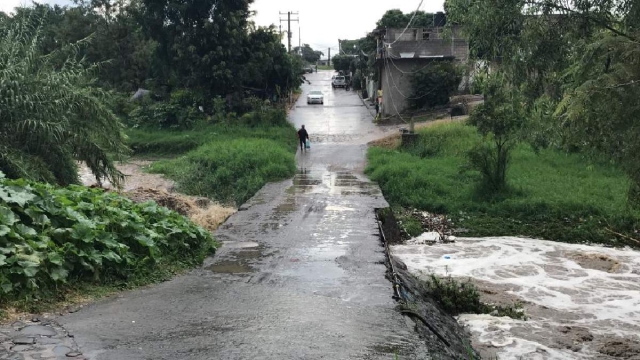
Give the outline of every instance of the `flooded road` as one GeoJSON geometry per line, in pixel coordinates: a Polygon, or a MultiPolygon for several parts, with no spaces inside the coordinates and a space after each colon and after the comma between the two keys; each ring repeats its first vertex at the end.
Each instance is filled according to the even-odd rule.
{"type": "Polygon", "coordinates": [[[485,302],[502,305],[521,303],[527,321],[488,315],[463,314],[457,319],[473,332],[474,345],[486,358],[560,360],[587,359],[599,360],[640,359],[640,253],[630,249],[562,243],[533,239],[510,237],[490,237],[486,238],[458,238],[454,243],[431,245],[396,245],[390,250],[394,256],[405,263],[409,270],[418,277],[428,278],[429,274],[455,277],[464,281],[468,279],[477,286],[485,302]]]}
{"type": "Polygon", "coordinates": [[[331,72],[321,72],[307,77],[313,84],[304,86],[304,94],[289,117],[296,126],[306,125],[312,140],[311,151],[297,155],[298,173],[292,180],[267,185],[216,231],[216,237],[225,244],[215,257],[208,259],[202,268],[160,285],[132,292],[92,305],[58,320],[74,337],[85,357],[92,359],[393,359],[426,359],[427,350],[412,328],[414,324],[396,312],[391,283],[385,277],[385,255],[378,234],[373,208],[387,206],[379,188],[363,175],[367,141],[386,135],[371,123],[371,114],[355,93],[330,89],[331,72]],[[306,93],[311,89],[325,92],[325,105],[306,106],[306,93]]]}

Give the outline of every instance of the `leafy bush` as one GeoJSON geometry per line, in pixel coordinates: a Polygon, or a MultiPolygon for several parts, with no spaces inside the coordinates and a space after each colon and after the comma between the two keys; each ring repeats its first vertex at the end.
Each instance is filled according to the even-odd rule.
{"type": "Polygon", "coordinates": [[[460,69],[451,61],[436,61],[415,73],[411,78],[412,94],[409,99],[409,104],[412,109],[417,110],[425,108],[431,108],[442,105],[448,104],[450,96],[456,91],[461,82],[462,78],[460,69]]]}
{"type": "Polygon", "coordinates": [[[6,180],[0,174],[0,300],[49,296],[61,290],[61,285],[86,281],[104,284],[114,281],[132,278],[173,262],[198,263],[213,250],[214,242],[209,233],[178,214],[151,202],[137,204],[115,193],[75,186],[64,188],[21,180],[6,180]]]}
{"type": "Polygon", "coordinates": [[[517,90],[509,86],[501,75],[497,74],[490,77],[485,87],[485,93],[486,101],[475,109],[472,113],[469,120],[470,124],[476,126],[479,133],[484,136],[484,141],[469,151],[468,155],[470,167],[480,172],[481,178],[479,189],[484,195],[498,193],[507,188],[507,170],[509,163],[510,153],[520,139],[524,121],[524,113],[522,107],[522,102],[517,90]]]}
{"type": "Polygon", "coordinates": [[[241,204],[251,197],[268,182],[281,180],[293,176],[296,168],[295,164],[294,153],[275,141],[260,139],[237,139],[233,140],[223,140],[209,143],[177,159],[161,161],[156,163],[152,166],[152,171],[162,173],[177,181],[179,190],[190,195],[206,196],[223,202],[241,204]]]}
{"type": "Polygon", "coordinates": [[[429,297],[441,305],[444,310],[450,314],[456,316],[464,313],[479,314],[493,314],[497,316],[507,316],[516,319],[526,320],[527,318],[522,308],[522,304],[516,303],[509,306],[497,305],[491,305],[481,302],[480,294],[477,288],[470,280],[463,282],[457,280],[450,276],[444,277],[440,277],[432,274],[423,284],[429,297]]]}
{"type": "Polygon", "coordinates": [[[444,310],[453,315],[458,315],[462,313],[483,313],[483,305],[480,300],[480,296],[478,290],[470,281],[464,282],[459,282],[450,277],[441,278],[432,274],[425,283],[431,298],[442,306],[444,310]]]}
{"type": "Polygon", "coordinates": [[[205,114],[198,107],[203,105],[203,101],[201,97],[193,92],[185,90],[178,90],[172,92],[168,101],[154,101],[146,98],[140,105],[130,112],[127,121],[129,125],[135,128],[168,129],[190,129],[200,122],[204,122],[206,118],[205,114]]]}
{"type": "Polygon", "coordinates": [[[48,52],[43,52],[43,43],[47,37],[43,25],[46,19],[40,15],[34,14],[9,21],[0,21],[0,168],[9,178],[25,178],[64,185],[79,183],[76,160],[85,162],[98,179],[107,179],[118,185],[124,178],[114,165],[113,160],[128,154],[121,122],[107,104],[113,103],[112,94],[96,87],[93,78],[97,65],[88,63],[77,56],[82,43],[63,44],[61,48],[48,52]]]}
{"type": "Polygon", "coordinates": [[[343,71],[347,72],[350,70],[352,61],[354,60],[354,58],[349,56],[343,55],[338,55],[334,57],[333,56],[332,60],[334,68],[337,71],[343,71]]]}

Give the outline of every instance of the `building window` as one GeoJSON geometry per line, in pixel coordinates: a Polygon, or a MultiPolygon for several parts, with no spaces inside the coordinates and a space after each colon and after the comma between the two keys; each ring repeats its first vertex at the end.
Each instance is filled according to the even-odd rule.
{"type": "Polygon", "coordinates": [[[428,31],[424,31],[422,35],[422,40],[429,40],[430,38],[430,33],[428,31]]]}

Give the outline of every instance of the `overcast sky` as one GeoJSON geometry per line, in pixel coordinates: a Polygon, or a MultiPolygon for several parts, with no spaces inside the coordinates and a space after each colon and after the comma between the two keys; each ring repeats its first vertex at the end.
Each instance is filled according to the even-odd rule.
{"type": "MultiPolygon", "coordinates": [[[[300,13],[295,18],[300,18],[300,23],[292,22],[292,40],[293,46],[297,46],[300,33],[302,43],[307,43],[317,50],[322,50],[327,56],[327,50],[330,46],[334,55],[338,48],[338,39],[355,39],[365,36],[367,32],[374,29],[376,21],[389,9],[398,8],[405,12],[410,12],[418,8],[419,0],[394,0],[383,6],[379,5],[384,1],[378,0],[322,0],[318,1],[308,0],[255,0],[252,9],[258,12],[254,20],[258,25],[267,26],[272,24],[278,26],[280,25],[280,18],[286,19],[286,15],[279,16],[279,12],[291,11],[300,13]]],[[[22,0],[0,0],[0,11],[11,12],[15,6],[30,4],[32,1],[22,0]]],[[[424,0],[421,10],[429,12],[443,11],[443,0],[424,0]]],[[[71,4],[71,0],[40,0],[39,2],[62,5],[71,4]]],[[[287,24],[283,21],[282,25],[284,30],[287,24]]]]}

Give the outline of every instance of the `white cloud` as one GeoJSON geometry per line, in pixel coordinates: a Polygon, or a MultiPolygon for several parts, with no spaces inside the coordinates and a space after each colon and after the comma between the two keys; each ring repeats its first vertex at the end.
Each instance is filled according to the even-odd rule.
{"type": "MultiPolygon", "coordinates": [[[[376,23],[388,9],[400,9],[405,12],[410,12],[416,9],[420,0],[396,0],[385,5],[383,1],[369,0],[324,0],[320,1],[300,0],[256,0],[251,9],[258,11],[254,20],[258,25],[267,26],[273,24],[279,26],[279,13],[288,11],[299,12],[300,24],[300,33],[298,29],[298,23],[292,23],[292,44],[297,47],[299,40],[298,34],[301,33],[301,42],[309,44],[316,49],[327,53],[327,48],[332,47],[332,56],[338,49],[338,39],[355,39],[363,37],[374,28],[376,23]]],[[[443,11],[443,0],[425,0],[421,9],[428,12],[443,11]]],[[[283,30],[286,31],[286,22],[282,22],[283,30]]],[[[282,18],[286,18],[285,14],[282,18]]]]}
{"type": "MultiPolygon", "coordinates": [[[[28,6],[32,5],[34,1],[30,0],[0,0],[0,11],[7,13],[12,13],[15,7],[28,6]]],[[[72,0],[38,0],[34,2],[54,5],[58,5],[62,6],[67,5],[72,5],[72,0]]]]}

